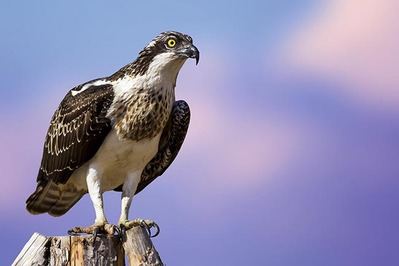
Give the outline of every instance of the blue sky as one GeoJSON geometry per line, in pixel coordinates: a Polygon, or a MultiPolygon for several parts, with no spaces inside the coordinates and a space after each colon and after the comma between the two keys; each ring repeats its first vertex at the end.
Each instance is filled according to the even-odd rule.
{"type": "MultiPolygon", "coordinates": [[[[399,32],[395,25],[397,5],[394,0],[367,1],[359,5],[356,0],[299,1],[197,1],[149,3],[90,1],[52,2],[13,1],[0,3],[0,69],[1,73],[0,114],[2,125],[0,147],[1,186],[4,190],[0,195],[0,225],[4,228],[0,259],[1,264],[10,264],[34,231],[49,235],[62,235],[69,227],[92,224],[94,214],[89,198],[85,196],[66,216],[55,218],[46,215],[32,216],[24,210],[25,199],[34,189],[44,136],[52,114],[66,92],[73,86],[88,80],[110,74],[134,59],[139,51],[158,33],[165,30],[177,30],[190,34],[201,53],[200,65],[188,61],[179,76],[176,92],[177,99],[184,99],[191,105],[192,119],[187,139],[176,161],[164,175],[138,195],[132,204],[131,217],[151,218],[158,222],[162,233],[153,240],[165,263],[172,265],[183,265],[195,258],[191,265],[395,265],[399,262],[396,245],[398,241],[399,159],[399,98],[397,73],[399,58],[399,32]]],[[[119,193],[106,193],[105,209],[110,220],[116,222],[119,212],[119,193]]]]}

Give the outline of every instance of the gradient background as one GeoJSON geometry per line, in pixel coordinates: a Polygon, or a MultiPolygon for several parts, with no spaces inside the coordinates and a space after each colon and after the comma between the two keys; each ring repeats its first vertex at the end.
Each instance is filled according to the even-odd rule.
{"type": "MultiPolygon", "coordinates": [[[[91,203],[87,195],[65,216],[56,219],[47,215],[31,216],[24,209],[25,199],[34,189],[45,134],[52,114],[67,91],[75,85],[91,79],[108,75],[134,59],[139,51],[159,32],[173,29],[190,34],[201,51],[201,62],[196,68],[193,61],[188,61],[180,74],[176,90],[177,98],[188,100],[192,111],[192,119],[188,136],[178,157],[168,171],[132,201],[131,217],[153,218],[161,227],[161,233],[154,242],[164,262],[169,265],[399,265],[399,122],[399,22],[397,16],[398,0],[349,0],[189,1],[142,2],[126,1],[39,1],[15,1],[0,2],[0,67],[1,79],[0,102],[0,168],[0,224],[1,232],[0,265],[10,264],[34,231],[49,235],[64,235],[69,227],[92,224],[94,216],[91,203]]],[[[116,222],[120,211],[119,193],[106,193],[106,212],[111,222],[116,222]]]]}

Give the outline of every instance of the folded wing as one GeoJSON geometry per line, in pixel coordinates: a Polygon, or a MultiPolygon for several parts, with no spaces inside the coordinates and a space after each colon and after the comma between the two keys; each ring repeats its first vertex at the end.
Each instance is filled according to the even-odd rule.
{"type": "Polygon", "coordinates": [[[66,95],[53,117],[45,140],[41,164],[37,178],[37,186],[36,191],[27,199],[27,209],[32,213],[39,213],[48,212],[54,215],[60,215],[67,211],[81,197],[81,193],[73,190],[73,186],[63,186],[75,170],[92,158],[99,148],[112,127],[111,122],[106,116],[108,110],[113,100],[113,92],[112,85],[108,84],[96,86],[88,86],[82,91],[82,85],[73,89],[66,95]]]}

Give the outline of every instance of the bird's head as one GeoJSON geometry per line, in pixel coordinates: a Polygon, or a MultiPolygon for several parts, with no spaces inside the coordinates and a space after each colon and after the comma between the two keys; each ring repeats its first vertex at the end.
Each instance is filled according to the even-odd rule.
{"type": "Polygon", "coordinates": [[[174,31],[166,31],[168,32],[163,32],[154,38],[139,54],[138,58],[131,64],[125,67],[126,72],[130,75],[142,75],[150,71],[154,73],[163,71],[172,72],[178,72],[185,61],[189,58],[195,59],[198,65],[199,59],[199,50],[194,45],[191,37],[182,33],[174,31]]]}
{"type": "Polygon", "coordinates": [[[145,54],[149,53],[153,55],[153,60],[158,56],[172,61],[175,60],[185,60],[189,58],[196,58],[196,65],[199,61],[199,50],[193,44],[192,38],[188,35],[179,32],[173,31],[168,31],[160,34],[153,39],[144,49],[140,54],[145,53],[145,54]]]}

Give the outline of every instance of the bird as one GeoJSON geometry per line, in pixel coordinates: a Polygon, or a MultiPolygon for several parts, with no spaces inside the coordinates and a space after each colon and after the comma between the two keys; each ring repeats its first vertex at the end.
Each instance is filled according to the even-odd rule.
{"type": "Polygon", "coordinates": [[[176,81],[180,70],[187,59],[195,59],[198,65],[200,53],[189,35],[175,31],[165,31],[156,36],[138,55],[136,59],[109,76],[88,81],[69,90],[52,117],[44,142],[42,159],[36,180],[36,188],[26,201],[26,209],[32,214],[47,213],[55,217],[63,215],[75,205],[88,192],[95,211],[95,219],[92,225],[71,228],[70,233],[89,233],[106,232],[113,234],[117,228],[127,229],[137,224],[151,226],[155,224],[152,220],[129,220],[129,210],[133,197],[140,192],[159,176],[171,165],[178,153],[186,136],[190,121],[190,107],[184,100],[175,100],[176,81]],[[103,193],[112,190],[121,192],[121,213],[117,225],[109,224],[104,211],[103,193]]]}

